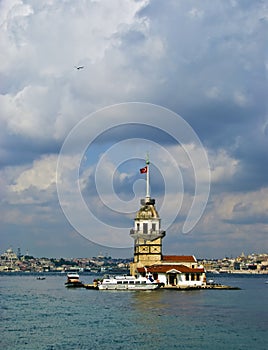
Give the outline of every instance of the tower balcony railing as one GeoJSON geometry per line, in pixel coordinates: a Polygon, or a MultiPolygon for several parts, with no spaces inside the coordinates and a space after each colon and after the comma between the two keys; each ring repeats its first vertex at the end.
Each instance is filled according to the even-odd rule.
{"type": "Polygon", "coordinates": [[[131,229],[130,232],[130,236],[135,239],[140,238],[147,240],[154,240],[158,238],[163,238],[165,235],[165,231],[163,230],[153,230],[151,229],[147,231],[149,232],[144,232],[143,230],[139,230],[131,229]]]}

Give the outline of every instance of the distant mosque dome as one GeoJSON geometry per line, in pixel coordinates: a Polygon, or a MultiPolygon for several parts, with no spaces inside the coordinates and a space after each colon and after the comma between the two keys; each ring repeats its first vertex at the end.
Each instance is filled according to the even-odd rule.
{"type": "Polygon", "coordinates": [[[5,252],[1,257],[6,260],[12,260],[10,259],[14,260],[18,259],[17,255],[13,252],[12,248],[8,248],[5,252]]]}

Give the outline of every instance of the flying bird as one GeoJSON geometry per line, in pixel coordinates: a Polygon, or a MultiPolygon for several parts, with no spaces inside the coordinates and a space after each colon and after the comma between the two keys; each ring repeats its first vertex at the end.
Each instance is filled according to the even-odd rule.
{"type": "Polygon", "coordinates": [[[76,69],[79,70],[84,68],[84,66],[75,66],[76,69]]]}

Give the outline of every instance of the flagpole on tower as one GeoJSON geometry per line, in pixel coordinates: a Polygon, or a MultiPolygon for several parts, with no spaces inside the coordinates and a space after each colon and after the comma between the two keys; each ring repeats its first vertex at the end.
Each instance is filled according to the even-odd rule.
{"type": "Polygon", "coordinates": [[[149,177],[149,163],[150,165],[149,156],[147,152],[146,161],[147,170],[146,175],[146,201],[149,200],[150,200],[150,192],[149,177]]]}

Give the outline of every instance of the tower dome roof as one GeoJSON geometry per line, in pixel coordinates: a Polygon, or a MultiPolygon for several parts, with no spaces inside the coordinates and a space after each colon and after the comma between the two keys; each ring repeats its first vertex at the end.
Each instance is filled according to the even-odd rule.
{"type": "Polygon", "coordinates": [[[140,209],[137,213],[136,215],[136,219],[159,219],[159,215],[153,204],[144,204],[146,205],[142,205],[140,209]]]}

